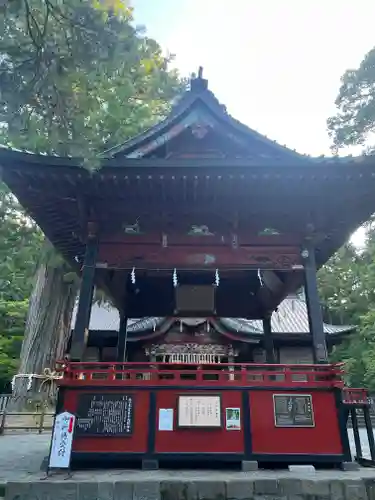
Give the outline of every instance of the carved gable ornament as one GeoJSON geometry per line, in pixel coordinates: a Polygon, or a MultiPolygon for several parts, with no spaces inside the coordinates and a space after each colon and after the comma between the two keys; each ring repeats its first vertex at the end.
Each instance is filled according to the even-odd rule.
{"type": "Polygon", "coordinates": [[[123,229],[125,233],[126,234],[130,234],[137,235],[141,234],[141,229],[138,221],[133,224],[126,224],[126,222],[123,226],[123,229]]]}
{"type": "Polygon", "coordinates": [[[208,131],[208,127],[205,123],[199,122],[195,122],[197,123],[193,123],[191,127],[191,131],[193,135],[195,138],[200,140],[204,138],[207,135],[208,131]]]}
{"type": "Polygon", "coordinates": [[[192,225],[188,233],[189,236],[214,236],[214,233],[210,232],[210,231],[207,225],[192,225]]]}

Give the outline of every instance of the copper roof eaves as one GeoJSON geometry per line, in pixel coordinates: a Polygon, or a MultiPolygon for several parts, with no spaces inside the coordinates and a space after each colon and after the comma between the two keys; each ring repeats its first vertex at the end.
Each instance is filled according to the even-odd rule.
{"type": "MultiPolygon", "coordinates": [[[[282,302],[285,316],[278,321],[277,317],[277,313],[273,313],[272,324],[272,331],[276,334],[309,334],[306,304],[302,299],[294,298],[287,298],[282,302]],[[289,319],[285,320],[287,314],[289,319]],[[293,306],[291,301],[295,301],[293,306]]],[[[112,330],[117,331],[119,327],[119,315],[117,309],[104,305],[93,304],[90,325],[90,330],[112,330]]],[[[214,318],[213,322],[219,330],[223,331],[227,328],[233,332],[248,335],[263,335],[263,327],[262,320],[251,320],[231,318],[214,318]]],[[[165,331],[173,324],[174,318],[152,317],[153,318],[135,319],[130,319],[128,323],[128,333],[135,335],[138,333],[150,331],[160,328],[165,331]]],[[[327,335],[333,335],[343,333],[349,333],[357,328],[352,325],[334,325],[324,324],[324,330],[327,335]]],[[[74,324],[75,310],[73,314],[72,324],[74,324]]]]}

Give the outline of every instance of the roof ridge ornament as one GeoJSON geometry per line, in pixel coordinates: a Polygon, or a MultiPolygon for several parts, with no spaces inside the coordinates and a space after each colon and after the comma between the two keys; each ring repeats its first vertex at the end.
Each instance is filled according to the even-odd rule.
{"type": "Polygon", "coordinates": [[[194,93],[199,93],[204,91],[208,89],[208,80],[203,78],[203,68],[201,65],[198,69],[198,76],[194,73],[192,73],[190,81],[190,91],[194,93]]]}

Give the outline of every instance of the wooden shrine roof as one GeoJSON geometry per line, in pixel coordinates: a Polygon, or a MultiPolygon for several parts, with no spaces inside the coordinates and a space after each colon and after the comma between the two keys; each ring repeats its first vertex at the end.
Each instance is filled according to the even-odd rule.
{"type": "MultiPolygon", "coordinates": [[[[106,151],[103,156],[114,158],[143,158],[155,155],[162,145],[183,132],[186,128],[191,127],[196,134],[206,134],[208,130],[213,129],[224,136],[229,137],[239,148],[236,152],[236,157],[243,157],[257,161],[285,162],[289,163],[304,161],[309,162],[308,158],[296,152],[269,139],[263,135],[243,124],[229,115],[226,109],[209,89],[207,80],[203,79],[201,73],[198,77],[191,80],[190,90],[183,95],[172,108],[171,112],[167,118],[139,135],[121,144],[106,151]]],[[[224,158],[230,156],[230,151],[223,151],[224,158]]]]}
{"type": "MultiPolygon", "coordinates": [[[[78,160],[43,156],[0,148],[0,163],[3,179],[29,214],[59,251],[70,261],[82,259],[88,219],[96,221],[99,227],[120,229],[124,221],[131,221],[139,217],[153,224],[157,214],[165,214],[171,218],[200,206],[224,220],[232,220],[237,216],[244,225],[248,221],[257,225],[256,231],[269,227],[278,229],[282,233],[303,233],[310,222],[324,238],[317,246],[317,261],[320,266],[339,248],[359,225],[368,220],[375,210],[375,158],[371,156],[341,160],[324,159],[298,164],[254,164],[248,159],[201,159],[115,159],[117,165],[105,164],[99,172],[91,173],[81,167],[78,160]]],[[[195,212],[192,216],[192,224],[196,223],[195,212]]]]}
{"type": "Polygon", "coordinates": [[[191,82],[191,88],[174,107],[168,118],[146,132],[106,152],[100,159],[100,170],[93,171],[83,168],[83,158],[51,156],[0,148],[0,164],[2,178],[56,248],[71,262],[82,262],[88,221],[95,222],[100,230],[108,232],[121,230],[123,224],[140,219],[153,228],[158,227],[162,218],[172,222],[180,217],[191,216],[190,224],[206,224],[205,213],[213,214],[221,222],[234,221],[247,231],[249,227],[257,233],[265,228],[275,228],[282,234],[292,233],[303,238],[313,225],[318,265],[322,265],[345,241],[352,232],[375,212],[375,156],[316,158],[302,155],[270,140],[232,118],[208,88],[206,81],[201,76],[191,82]],[[197,222],[197,210],[203,219],[197,222]]]}

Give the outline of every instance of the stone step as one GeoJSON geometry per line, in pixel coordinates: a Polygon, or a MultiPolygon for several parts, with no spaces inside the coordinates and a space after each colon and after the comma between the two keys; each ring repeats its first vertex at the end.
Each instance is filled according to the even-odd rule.
{"type": "Polygon", "coordinates": [[[222,479],[230,474],[223,472],[216,479],[192,474],[189,478],[178,478],[178,473],[168,477],[157,478],[164,475],[156,471],[151,478],[149,471],[144,478],[122,477],[117,470],[115,478],[108,475],[101,481],[86,478],[80,481],[73,478],[67,481],[60,479],[41,481],[10,482],[7,484],[5,500],[27,500],[34,499],[57,500],[92,500],[96,499],[117,500],[188,500],[202,499],[207,500],[315,500],[319,499],[330,500],[373,500],[375,492],[375,473],[366,477],[361,477],[361,473],[347,472],[326,474],[319,471],[315,474],[309,474],[305,477],[301,474],[278,477],[277,473],[272,476],[257,472],[243,473],[222,479]]]}

